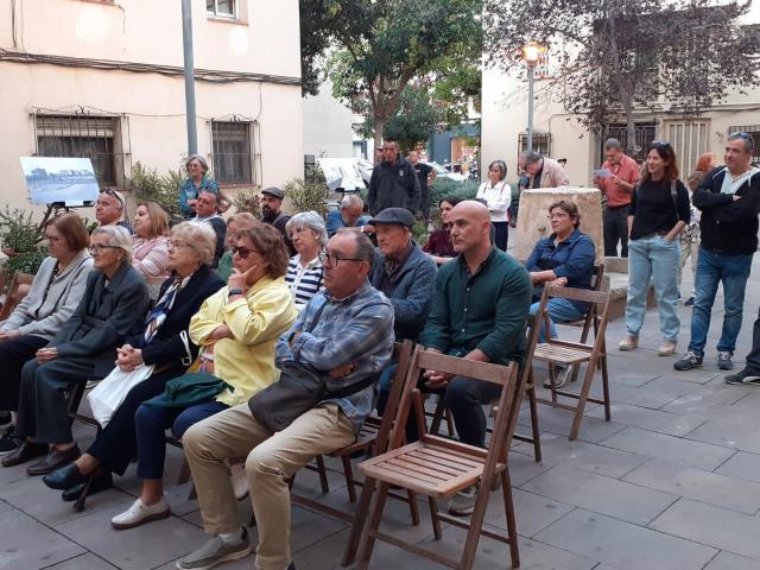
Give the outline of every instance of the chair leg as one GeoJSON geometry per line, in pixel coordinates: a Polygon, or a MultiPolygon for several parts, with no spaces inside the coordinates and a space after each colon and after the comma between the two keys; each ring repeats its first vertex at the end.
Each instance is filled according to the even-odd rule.
{"type": "Polygon", "coordinates": [[[480,481],[475,508],[471,518],[462,556],[458,568],[462,570],[470,570],[473,564],[481,534],[482,527],[490,493],[490,488],[491,482],[484,479],[480,481]]]}
{"type": "Polygon", "coordinates": [[[609,390],[609,383],[606,353],[603,353],[600,357],[600,362],[602,374],[604,407],[605,413],[605,421],[611,421],[611,402],[609,390]]]}
{"type": "Polygon", "coordinates": [[[445,408],[445,417],[447,425],[448,435],[450,437],[454,437],[455,433],[453,418],[451,411],[447,408],[445,408]]]}
{"type": "Polygon", "coordinates": [[[413,526],[417,526],[420,524],[420,520],[419,507],[417,501],[416,495],[412,490],[407,490],[407,498],[409,503],[410,509],[410,516],[413,526]]]}
{"type": "Polygon", "coordinates": [[[588,361],[583,385],[578,398],[578,404],[576,410],[569,437],[570,440],[575,440],[577,437],[585,408],[585,406],[593,379],[596,367],[594,362],[588,361]]]}
{"type": "Polygon", "coordinates": [[[440,430],[440,425],[443,418],[444,413],[445,409],[443,402],[442,396],[438,396],[434,413],[430,428],[429,433],[433,435],[438,435],[440,430]]]}
{"type": "Polygon", "coordinates": [[[369,524],[362,534],[366,537],[359,558],[357,565],[357,570],[367,570],[370,559],[374,548],[375,540],[375,535],[378,531],[387,498],[389,483],[382,482],[380,485],[374,507],[371,514],[369,524]]]}
{"type": "MultiPolygon", "coordinates": [[[[534,384],[531,384],[531,386],[527,391],[531,418],[531,426],[534,451],[534,457],[536,462],[541,462],[542,458],[540,439],[540,433],[538,421],[538,415],[535,388],[534,384]]],[[[531,383],[533,382],[533,376],[531,371],[531,383]]]]}
{"type": "Polygon", "coordinates": [[[189,480],[191,475],[191,471],[187,459],[183,456],[183,462],[179,471],[177,479],[177,485],[181,485],[185,483],[189,480]]]}
{"type": "Polygon", "coordinates": [[[194,482],[191,482],[191,483],[188,495],[188,500],[192,501],[193,500],[197,499],[197,491],[194,482]]]}
{"type": "Polygon", "coordinates": [[[342,567],[349,566],[355,561],[360,541],[363,535],[363,531],[367,517],[376,483],[375,479],[366,478],[363,483],[362,490],[359,500],[346,547],[341,564],[342,567]]]}
{"type": "Polygon", "coordinates": [[[316,458],[317,467],[322,493],[329,493],[329,487],[324,459],[323,455],[317,455],[316,458]]]}
{"type": "Polygon", "coordinates": [[[505,511],[511,558],[513,568],[518,568],[520,564],[518,542],[518,538],[516,528],[516,520],[513,502],[510,475],[507,467],[501,474],[501,478],[505,511]]]}
{"type": "Polygon", "coordinates": [[[442,540],[442,531],[439,517],[438,516],[438,506],[437,499],[433,497],[428,497],[428,500],[431,517],[431,523],[433,528],[434,536],[435,540],[442,540]]]}
{"type": "Polygon", "coordinates": [[[357,499],[356,494],[356,484],[354,480],[354,476],[350,457],[343,455],[341,458],[350,503],[355,503],[357,499]]]}

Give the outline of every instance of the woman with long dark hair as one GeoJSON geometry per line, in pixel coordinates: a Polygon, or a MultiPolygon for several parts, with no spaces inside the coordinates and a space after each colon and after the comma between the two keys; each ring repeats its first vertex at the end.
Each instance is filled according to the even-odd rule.
{"type": "Polygon", "coordinates": [[[675,353],[680,324],[677,308],[679,249],[679,235],[690,220],[690,206],[688,192],[684,184],[679,180],[676,157],[672,146],[666,142],[652,142],[647,151],[645,169],[639,184],[634,190],[628,217],[629,233],[629,282],[625,320],[626,336],[619,344],[619,349],[625,351],[632,350],[638,347],[639,333],[645,317],[647,295],[651,280],[654,284],[663,343],[657,353],[662,356],[669,356],[675,353]]]}

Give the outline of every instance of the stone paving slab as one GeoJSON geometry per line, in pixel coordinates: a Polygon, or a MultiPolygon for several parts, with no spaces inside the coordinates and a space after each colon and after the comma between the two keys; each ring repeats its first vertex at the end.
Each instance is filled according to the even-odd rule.
{"type": "MultiPolygon", "coordinates": [[[[664,411],[648,409],[628,404],[611,404],[611,413],[615,422],[626,425],[675,436],[683,436],[703,424],[705,420],[697,416],[686,416],[664,411]]],[[[587,415],[591,417],[604,418],[604,409],[595,409],[587,415]]]]}
{"type": "Polygon", "coordinates": [[[654,529],[730,552],[752,558],[760,559],[760,519],[726,509],[687,499],[681,499],[649,526],[654,529]]]}
{"type": "Polygon", "coordinates": [[[760,482],[760,455],[742,452],[738,452],[719,467],[715,472],[733,477],[751,481],[760,482]]]}
{"type": "Polygon", "coordinates": [[[631,427],[620,432],[603,441],[603,445],[623,450],[680,462],[703,469],[713,470],[731,456],[735,452],[720,446],[692,441],[631,427]]]}
{"type": "Polygon", "coordinates": [[[645,525],[655,518],[672,504],[678,497],[673,495],[634,484],[606,477],[566,465],[561,465],[525,484],[524,489],[569,505],[575,505],[585,509],[637,524],[645,525]]]}
{"type": "Polygon", "coordinates": [[[34,570],[41,569],[86,552],[84,547],[38,522],[31,517],[16,509],[10,509],[0,513],[0,570],[34,570]]]}
{"type": "Polygon", "coordinates": [[[716,553],[717,549],[665,534],[623,521],[581,509],[576,509],[568,515],[538,534],[534,539],[574,553],[591,558],[596,558],[620,570],[701,570],[716,553]]]}
{"type": "Polygon", "coordinates": [[[118,567],[112,565],[91,553],[87,553],[70,559],[46,568],[46,570],[112,570],[118,567]]]}
{"type": "Polygon", "coordinates": [[[760,484],[731,477],[657,459],[654,459],[625,476],[624,480],[633,482],[640,485],[734,510],[750,515],[756,514],[760,508],[760,484]]]}
{"type": "Polygon", "coordinates": [[[706,566],[704,570],[757,570],[760,564],[757,560],[736,555],[728,552],[722,551],[706,566]]]}

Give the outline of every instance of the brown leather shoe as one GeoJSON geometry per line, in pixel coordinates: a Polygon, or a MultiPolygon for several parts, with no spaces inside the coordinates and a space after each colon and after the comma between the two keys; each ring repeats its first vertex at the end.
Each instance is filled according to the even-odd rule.
{"type": "Polygon", "coordinates": [[[40,456],[45,455],[49,450],[48,445],[34,442],[25,441],[14,450],[3,457],[1,463],[3,467],[10,467],[18,465],[40,456]]]}
{"type": "Polygon", "coordinates": [[[82,454],[76,444],[74,447],[64,450],[51,449],[42,460],[27,468],[27,474],[31,476],[44,475],[48,474],[76,460],[82,454]]]}

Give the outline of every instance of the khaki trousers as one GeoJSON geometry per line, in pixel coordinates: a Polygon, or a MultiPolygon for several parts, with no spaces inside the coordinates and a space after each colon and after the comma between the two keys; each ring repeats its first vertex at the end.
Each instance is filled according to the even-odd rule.
{"type": "Polygon", "coordinates": [[[254,419],[247,405],[243,404],[223,411],[192,426],[183,436],[183,445],[193,476],[206,532],[213,535],[237,531],[240,527],[237,505],[225,460],[246,456],[246,475],[259,535],[255,567],[262,570],[283,570],[291,563],[290,543],[291,509],[288,479],[317,455],[329,453],[352,443],[355,439],[354,428],[336,404],[317,407],[303,414],[284,430],[273,434],[254,419]]]}

